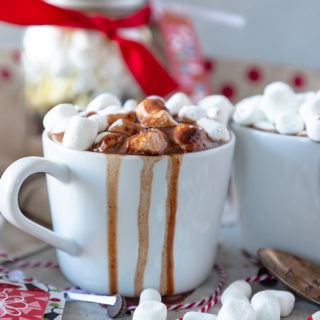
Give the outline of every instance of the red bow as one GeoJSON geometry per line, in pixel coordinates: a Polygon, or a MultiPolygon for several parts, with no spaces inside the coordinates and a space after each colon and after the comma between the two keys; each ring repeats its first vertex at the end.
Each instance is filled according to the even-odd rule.
{"type": "Polygon", "coordinates": [[[148,23],[151,12],[149,5],[141,9],[130,16],[115,20],[109,19],[100,15],[91,16],[77,10],[58,7],[50,4],[42,0],[10,0],[2,3],[0,7],[0,20],[10,23],[23,26],[38,25],[48,25],[95,30],[101,32],[107,37],[117,43],[125,63],[138,84],[146,95],[156,95],[165,96],[177,90],[178,86],[177,82],[170,76],[166,70],[148,50],[145,46],[138,42],[120,37],[117,31],[121,28],[139,27],[148,23]]]}

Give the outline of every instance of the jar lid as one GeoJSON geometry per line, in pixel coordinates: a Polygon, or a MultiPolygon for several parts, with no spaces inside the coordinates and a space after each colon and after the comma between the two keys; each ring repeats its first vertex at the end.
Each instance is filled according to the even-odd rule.
{"type": "Polygon", "coordinates": [[[48,2],[54,5],[81,9],[89,9],[87,8],[94,9],[104,8],[117,9],[130,9],[135,8],[141,6],[146,3],[146,0],[45,0],[48,2]]]}

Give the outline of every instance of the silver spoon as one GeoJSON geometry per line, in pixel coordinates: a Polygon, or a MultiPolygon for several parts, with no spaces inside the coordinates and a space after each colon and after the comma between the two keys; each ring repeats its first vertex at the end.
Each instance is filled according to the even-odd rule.
{"type": "Polygon", "coordinates": [[[107,312],[109,318],[117,318],[128,314],[128,311],[125,299],[121,295],[117,294],[112,296],[89,294],[74,292],[64,291],[64,296],[67,301],[73,301],[92,302],[104,305],[106,306],[107,312]]]}
{"type": "Polygon", "coordinates": [[[302,298],[310,302],[319,306],[320,304],[320,265],[314,263],[310,261],[283,251],[270,248],[264,248],[257,251],[261,262],[268,271],[286,287],[302,298]]]}

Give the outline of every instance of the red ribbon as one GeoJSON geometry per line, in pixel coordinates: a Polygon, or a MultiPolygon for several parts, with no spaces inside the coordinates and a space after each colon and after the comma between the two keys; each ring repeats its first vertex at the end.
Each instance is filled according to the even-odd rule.
{"type": "Polygon", "coordinates": [[[149,6],[144,7],[133,14],[127,17],[115,20],[107,18],[101,15],[89,15],[77,10],[58,7],[50,4],[42,0],[9,0],[1,2],[0,11],[0,20],[10,23],[23,26],[38,25],[48,25],[95,30],[101,32],[111,40],[115,41],[118,45],[124,61],[138,84],[146,95],[156,95],[165,96],[177,90],[178,86],[177,82],[173,79],[162,65],[157,60],[145,46],[138,42],[124,38],[119,36],[118,31],[121,28],[139,27],[148,23],[150,17],[151,11],[149,6]]]}

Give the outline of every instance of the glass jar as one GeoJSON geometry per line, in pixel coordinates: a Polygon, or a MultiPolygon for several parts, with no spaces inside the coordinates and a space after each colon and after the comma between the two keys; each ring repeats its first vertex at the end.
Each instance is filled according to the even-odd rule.
{"type": "MultiPolygon", "coordinates": [[[[23,63],[25,78],[25,90],[28,130],[32,134],[39,134],[42,130],[42,118],[49,109],[60,103],[73,103],[79,105],[85,105],[95,96],[103,92],[113,93],[124,100],[130,98],[141,99],[143,95],[139,87],[125,65],[120,54],[117,44],[110,40],[100,32],[82,29],[51,26],[30,26],[26,30],[23,41],[23,63]]],[[[145,0],[51,0],[50,3],[56,5],[74,9],[78,9],[86,13],[103,15],[108,18],[120,18],[134,12],[145,4],[145,0]]],[[[141,42],[148,47],[152,47],[152,33],[149,25],[145,26],[121,30],[127,37],[141,42]]]]}

